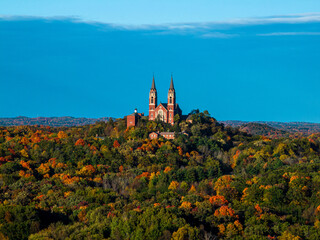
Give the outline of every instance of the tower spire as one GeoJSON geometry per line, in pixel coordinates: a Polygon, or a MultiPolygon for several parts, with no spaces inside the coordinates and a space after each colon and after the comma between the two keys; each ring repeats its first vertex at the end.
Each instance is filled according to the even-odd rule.
{"type": "Polygon", "coordinates": [[[174,90],[173,79],[172,74],[171,73],[171,79],[170,88],[168,89],[173,90],[174,90]]]}
{"type": "Polygon", "coordinates": [[[154,90],[156,89],[155,85],[154,74],[153,77],[151,89],[154,90]]]}
{"type": "Polygon", "coordinates": [[[157,92],[155,84],[154,75],[153,76],[153,77],[151,89],[149,93],[149,120],[155,120],[156,116],[156,114],[155,110],[157,106],[157,92]]]}

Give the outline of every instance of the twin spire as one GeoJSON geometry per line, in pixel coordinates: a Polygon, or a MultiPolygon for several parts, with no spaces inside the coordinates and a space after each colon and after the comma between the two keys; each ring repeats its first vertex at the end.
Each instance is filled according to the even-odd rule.
{"type": "MultiPolygon", "coordinates": [[[[174,90],[173,78],[171,74],[171,81],[169,90],[174,90]]],[[[155,82],[154,75],[153,77],[151,89],[152,90],[156,90],[155,82]]]]}

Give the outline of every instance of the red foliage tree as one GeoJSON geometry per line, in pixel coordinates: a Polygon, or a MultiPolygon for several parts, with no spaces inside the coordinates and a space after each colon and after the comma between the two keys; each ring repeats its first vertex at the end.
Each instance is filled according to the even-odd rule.
{"type": "Polygon", "coordinates": [[[115,148],[118,148],[120,145],[118,141],[116,139],[113,144],[114,149],[115,148]]]}

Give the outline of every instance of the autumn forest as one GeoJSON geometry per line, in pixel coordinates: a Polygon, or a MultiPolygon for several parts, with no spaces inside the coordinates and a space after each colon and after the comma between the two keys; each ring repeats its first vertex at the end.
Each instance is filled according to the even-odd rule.
{"type": "Polygon", "coordinates": [[[179,119],[172,125],[157,121],[149,121],[144,118],[140,119],[136,127],[126,128],[126,119],[118,119],[77,127],[25,126],[0,127],[0,239],[38,240],[43,239],[137,239],[176,239],[277,239],[281,240],[320,239],[320,134],[285,136],[264,136],[251,134],[218,122],[207,112],[192,111],[192,123],[179,119]],[[167,140],[161,137],[152,140],[147,137],[153,131],[173,131],[176,136],[174,140],[167,140]]]}

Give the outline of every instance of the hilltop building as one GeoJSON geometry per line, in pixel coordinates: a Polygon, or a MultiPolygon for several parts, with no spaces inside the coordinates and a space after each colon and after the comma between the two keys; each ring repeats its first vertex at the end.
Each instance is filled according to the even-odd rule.
{"type": "Polygon", "coordinates": [[[158,139],[159,137],[160,136],[161,136],[167,139],[174,139],[175,137],[175,132],[153,132],[149,134],[149,138],[152,139],[158,139]]]}
{"type": "Polygon", "coordinates": [[[176,102],[176,95],[172,77],[171,75],[171,80],[170,87],[168,93],[168,101],[167,103],[163,103],[157,104],[158,99],[157,98],[157,91],[156,89],[154,77],[153,76],[152,84],[149,95],[149,120],[154,120],[158,119],[166,123],[174,124],[174,116],[177,114],[182,115],[182,112],[179,106],[176,102]]]}
{"type": "Polygon", "coordinates": [[[139,119],[143,116],[145,115],[142,113],[138,113],[138,112],[136,108],[134,111],[135,112],[127,116],[127,127],[136,126],[137,123],[139,119]]]}
{"type": "MultiPolygon", "coordinates": [[[[149,115],[148,120],[158,120],[162,121],[166,123],[174,124],[174,117],[177,113],[181,118],[185,118],[188,116],[182,116],[182,112],[179,106],[176,102],[176,95],[172,75],[170,85],[168,92],[168,103],[161,103],[158,105],[157,91],[156,89],[154,76],[152,80],[152,85],[149,94],[149,115]]],[[[127,115],[127,127],[137,126],[136,125],[139,119],[145,115],[142,113],[138,113],[136,108],[133,114],[127,115]]],[[[174,138],[174,134],[169,134],[167,138],[174,138]]],[[[163,136],[167,134],[160,135],[163,136]]]]}
{"type": "Polygon", "coordinates": [[[187,136],[189,136],[189,134],[185,132],[178,132],[180,133],[172,132],[152,132],[149,134],[149,138],[152,139],[158,139],[159,137],[163,137],[163,138],[171,140],[176,138],[177,134],[183,134],[187,136]]]}

